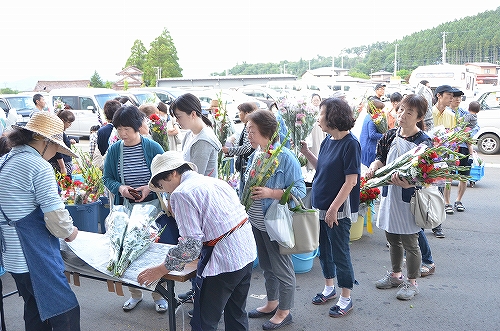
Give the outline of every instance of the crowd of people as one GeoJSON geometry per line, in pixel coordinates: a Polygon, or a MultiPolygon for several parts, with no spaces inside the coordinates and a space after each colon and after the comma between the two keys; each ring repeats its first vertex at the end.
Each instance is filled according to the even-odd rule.
{"type": "MultiPolygon", "coordinates": [[[[150,284],[172,270],[182,270],[187,263],[199,259],[196,277],[192,281],[192,289],[178,298],[194,302],[194,308],[190,313],[192,330],[217,330],[218,323],[223,317],[226,330],[248,330],[248,318],[269,318],[261,325],[264,330],[278,329],[293,322],[292,313],[296,283],[291,255],[280,254],[279,244],[271,239],[264,223],[267,210],[275,200],[280,200],[287,189],[298,199],[306,196],[306,187],[298,157],[285,146],[277,156],[277,166],[264,185],[249,187],[246,183],[259,167],[260,156],[281,144],[287,146],[296,143],[307,160],[307,168],[315,170],[311,193],[311,206],[320,212],[319,259],[325,281],[323,290],[311,299],[311,304],[322,305],[338,297],[337,301],[329,310],[329,316],[336,318],[345,316],[353,310],[352,289],[357,283],[350,255],[349,237],[351,224],[357,220],[360,201],[360,176],[372,177],[375,171],[420,143],[431,146],[429,127],[442,125],[446,128],[454,128],[461,117],[473,131],[477,129],[478,104],[471,103],[467,112],[458,107],[462,92],[448,85],[438,86],[433,96],[427,81],[421,81],[416,93],[403,97],[398,93],[390,96],[391,106],[386,107],[380,99],[384,94],[385,84],[378,84],[369,100],[375,107],[387,112],[388,132],[378,132],[370,116],[365,116],[359,140],[351,132],[356,120],[344,94],[322,100],[318,95],[312,95],[311,102],[320,112],[309,141],[283,141],[283,122],[273,103],[268,110],[258,110],[252,103],[243,103],[238,107],[244,127],[234,146],[223,146],[214,132],[212,121],[202,112],[200,100],[190,92],[180,96],[170,104],[149,104],[138,107],[127,100],[110,100],[104,105],[105,125],[91,128],[90,155],[93,162],[103,169],[103,180],[112,205],[152,204],[165,211],[162,221],[169,224],[159,241],[175,245],[168,253],[164,262],[141,271],[137,279],[140,284],[150,284]],[[252,265],[257,256],[264,276],[267,299],[264,305],[246,312],[246,302],[251,281],[252,265]],[[219,178],[219,152],[236,159],[236,171],[241,174],[237,191],[219,178]],[[168,122],[169,152],[151,138],[147,121],[154,113],[168,122]],[[240,201],[245,190],[250,190],[251,204],[247,211],[240,201]],[[188,131],[183,138],[179,138],[180,128],[188,131]],[[430,106],[429,96],[437,100],[430,106]]],[[[72,142],[64,132],[76,118],[70,110],[62,110],[56,116],[47,112],[36,112],[24,127],[16,126],[0,141],[0,188],[13,194],[0,197],[0,222],[3,268],[12,275],[25,304],[24,317],[26,330],[80,330],[80,310],[77,299],[66,282],[63,261],[55,244],[60,238],[71,242],[79,234],[58,194],[54,171],[71,177],[72,142]],[[9,203],[16,196],[16,204],[9,203]]],[[[385,233],[390,252],[391,270],[374,285],[381,289],[399,288],[396,298],[408,301],[419,292],[416,278],[433,274],[435,266],[425,232],[415,224],[409,202],[416,187],[395,174],[390,185],[383,187],[376,225],[385,233]],[[406,260],[407,278],[402,275],[406,260]]],[[[467,183],[460,183],[454,205],[450,203],[450,186],[447,182],[442,189],[447,214],[466,211],[462,200],[467,183]]],[[[143,299],[142,291],[130,287],[130,297],[123,305],[123,311],[132,311],[143,299]]],[[[152,293],[156,311],[163,314],[169,305],[157,292],[152,293]]],[[[440,225],[432,230],[436,237],[445,238],[440,225]]],[[[471,146],[461,145],[459,152],[471,154],[471,146]]]]}

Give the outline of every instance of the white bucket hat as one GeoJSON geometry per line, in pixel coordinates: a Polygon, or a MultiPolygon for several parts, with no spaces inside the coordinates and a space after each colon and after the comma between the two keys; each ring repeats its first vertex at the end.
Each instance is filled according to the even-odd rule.
{"type": "Polygon", "coordinates": [[[74,157],[78,156],[72,152],[71,149],[66,146],[63,140],[64,124],[60,118],[45,111],[39,111],[34,113],[25,126],[13,125],[11,126],[15,128],[31,131],[41,136],[58,145],[58,149],[57,152],[74,157]]]}
{"type": "Polygon", "coordinates": [[[194,163],[186,161],[183,158],[181,152],[175,151],[169,151],[155,156],[152,161],[151,166],[151,171],[152,175],[150,180],[148,184],[150,190],[157,192],[161,190],[152,184],[152,179],[157,175],[161,173],[176,169],[185,164],[187,164],[192,170],[197,171],[197,167],[194,163]]]}

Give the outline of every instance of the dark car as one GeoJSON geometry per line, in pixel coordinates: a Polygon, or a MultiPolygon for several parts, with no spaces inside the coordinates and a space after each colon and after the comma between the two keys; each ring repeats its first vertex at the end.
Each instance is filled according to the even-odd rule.
{"type": "Polygon", "coordinates": [[[10,95],[0,95],[0,107],[5,111],[6,117],[11,109],[15,109],[18,115],[18,122],[28,122],[29,119],[32,113],[37,110],[31,96],[25,95],[20,95],[14,94],[10,95]]]}

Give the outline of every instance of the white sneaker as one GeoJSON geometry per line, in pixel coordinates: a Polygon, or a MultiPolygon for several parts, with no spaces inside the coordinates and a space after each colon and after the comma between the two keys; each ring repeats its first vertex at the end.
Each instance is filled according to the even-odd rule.
{"type": "Polygon", "coordinates": [[[163,299],[155,301],[155,306],[156,312],[161,313],[165,313],[167,311],[168,307],[168,303],[163,299]]]}
{"type": "Polygon", "coordinates": [[[142,301],[142,297],[139,299],[138,300],[131,297],[123,304],[122,309],[125,311],[130,311],[134,309],[137,305],[138,303],[142,301]]]}

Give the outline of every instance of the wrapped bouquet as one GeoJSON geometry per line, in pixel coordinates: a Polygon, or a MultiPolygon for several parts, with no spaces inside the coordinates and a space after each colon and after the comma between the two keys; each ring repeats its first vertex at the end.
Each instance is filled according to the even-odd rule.
{"type": "Polygon", "coordinates": [[[161,145],[164,151],[169,151],[169,144],[167,126],[167,121],[161,118],[156,114],[152,114],[149,118],[149,126],[150,132],[152,139],[161,145]]]}
{"type": "Polygon", "coordinates": [[[156,241],[156,239],[161,233],[156,226],[155,222],[160,212],[155,206],[146,204],[135,204],[131,212],[125,206],[115,206],[110,215],[106,220],[107,229],[106,234],[110,240],[110,260],[108,265],[108,269],[112,274],[120,278],[133,261],[148,249],[151,243],[156,241]]]}
{"type": "Polygon", "coordinates": [[[430,147],[420,144],[388,164],[375,171],[373,178],[366,182],[365,187],[370,188],[388,185],[390,184],[392,175],[397,172],[401,178],[405,179],[411,184],[418,186],[425,186],[441,184],[452,180],[467,181],[469,176],[460,175],[456,171],[462,171],[469,168],[455,165],[455,159],[459,159],[466,156],[456,152],[444,146],[430,147]]]}
{"type": "MultiPolygon", "coordinates": [[[[241,203],[245,206],[245,210],[248,211],[253,201],[251,197],[253,187],[257,187],[264,186],[267,182],[267,181],[276,170],[279,164],[278,157],[283,147],[284,143],[281,143],[275,150],[271,144],[268,144],[267,149],[258,155],[254,161],[254,165],[249,173],[248,179],[246,182],[241,199],[241,203]]],[[[279,128],[278,129],[270,140],[273,141],[278,134],[279,128]]],[[[288,139],[288,134],[286,140],[288,139]]]]}
{"type": "Polygon", "coordinates": [[[372,226],[372,220],[371,218],[372,214],[372,210],[374,206],[374,202],[379,198],[380,193],[380,189],[376,187],[369,188],[365,185],[367,181],[365,177],[360,177],[360,202],[358,214],[364,217],[365,215],[367,218],[367,230],[369,233],[373,233],[372,226]]]}
{"type": "Polygon", "coordinates": [[[388,125],[387,121],[386,114],[383,110],[376,107],[374,103],[370,100],[368,102],[368,106],[367,110],[372,120],[376,127],[378,132],[382,133],[382,134],[388,131],[388,125]]]}

